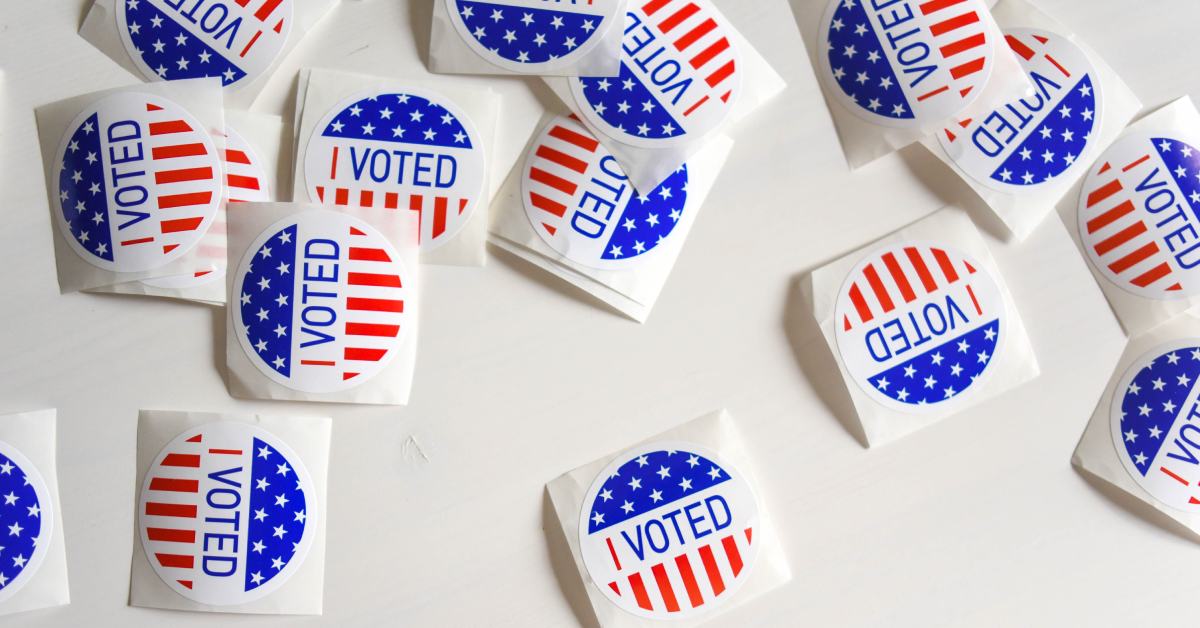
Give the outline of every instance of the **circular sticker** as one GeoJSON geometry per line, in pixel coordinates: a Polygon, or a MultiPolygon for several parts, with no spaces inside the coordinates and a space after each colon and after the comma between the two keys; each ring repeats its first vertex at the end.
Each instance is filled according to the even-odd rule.
{"type": "Polygon", "coordinates": [[[695,141],[717,128],[726,119],[741,91],[742,65],[739,51],[732,42],[734,31],[720,12],[707,0],[635,0],[628,6],[619,77],[582,77],[570,79],[578,108],[589,122],[609,137],[632,146],[654,148],[695,141]]]}
{"type": "Polygon", "coordinates": [[[848,276],[836,303],[836,336],[838,349],[850,377],[873,399],[887,408],[907,412],[922,412],[944,408],[969,396],[992,365],[1004,331],[1005,304],[998,284],[979,263],[948,247],[908,242],[879,249],[862,260],[848,276]]]}
{"type": "Polygon", "coordinates": [[[405,93],[374,92],[353,97],[336,106],[314,129],[305,154],[305,174],[310,200],[330,205],[412,210],[420,215],[420,241],[423,250],[432,250],[451,240],[468,221],[473,211],[483,200],[486,171],[484,147],[470,120],[452,103],[442,96],[421,90],[409,90],[405,93]]]}
{"type": "Polygon", "coordinates": [[[988,26],[991,16],[984,0],[925,1],[920,3],[909,0],[831,0],[820,30],[820,59],[822,73],[837,101],[861,118],[873,124],[895,127],[918,127],[926,123],[941,123],[961,112],[981,94],[993,71],[996,44],[988,26]]]}
{"type": "MultiPolygon", "coordinates": [[[[262,160],[257,156],[248,142],[231,127],[226,127],[225,172],[226,188],[229,202],[263,202],[271,200],[267,173],[262,160]]],[[[197,251],[203,267],[193,273],[143,280],[143,284],[156,288],[182,290],[210,284],[224,279],[227,255],[226,225],[223,212],[217,217],[197,251]]]]}
{"type": "Polygon", "coordinates": [[[50,494],[42,477],[33,464],[11,445],[0,440],[0,603],[10,599],[35,576],[51,546],[55,512],[50,494]]]}
{"type": "Polygon", "coordinates": [[[1102,275],[1125,290],[1144,298],[1165,300],[1190,297],[1200,293],[1200,225],[1200,144],[1195,138],[1163,133],[1134,132],[1117,141],[1098,160],[1084,182],[1079,203],[1079,232],[1089,259],[1102,275]]]}
{"type": "Polygon", "coordinates": [[[611,0],[590,0],[585,3],[549,3],[544,0],[505,0],[497,2],[483,2],[472,0],[446,0],[446,6],[457,31],[470,48],[486,60],[501,68],[518,72],[544,72],[573,64],[589,54],[603,39],[618,17],[618,2],[611,0]]]}
{"type": "Polygon", "coordinates": [[[179,594],[198,603],[221,606],[247,603],[263,597],[278,589],[300,569],[315,536],[317,507],[315,487],[303,463],[286,443],[256,425],[232,422],[215,422],[181,433],[160,452],[146,474],[139,501],[139,535],[148,560],[161,579],[179,594]]]}
{"type": "Polygon", "coordinates": [[[759,521],[759,506],[748,480],[707,448],[684,442],[661,442],[638,447],[621,455],[598,475],[585,497],[579,528],[580,551],[589,576],[606,597],[620,608],[635,615],[653,619],[697,617],[727,601],[748,578],[757,558],[759,543],[754,543],[759,521]]]}
{"type": "Polygon", "coordinates": [[[1130,367],[1116,387],[1110,411],[1111,432],[1118,456],[1135,482],[1160,502],[1172,508],[1195,513],[1200,511],[1200,382],[1200,339],[1184,339],[1167,344],[1145,354],[1130,367]]]}
{"type": "Polygon", "coordinates": [[[218,210],[222,194],[220,158],[203,126],[179,105],[159,96],[130,92],[111,94],[88,107],[71,123],[57,154],[58,174],[57,221],[65,239],[80,257],[99,268],[115,272],[138,272],[160,267],[189,252],[209,228],[218,210]]]}
{"type": "Polygon", "coordinates": [[[1101,117],[1102,100],[1096,72],[1086,54],[1071,41],[1049,31],[1027,28],[1005,29],[1006,39],[1036,89],[1033,96],[1017,100],[978,118],[961,120],[938,135],[941,146],[962,170],[987,187],[1007,192],[1036,186],[1055,180],[1069,170],[1073,172],[1083,153],[1092,145],[1093,133],[1101,117]]]}
{"type": "Polygon", "coordinates": [[[631,261],[642,259],[673,233],[686,208],[688,177],[688,167],[683,165],[647,195],[636,192],[614,157],[576,120],[560,116],[545,127],[527,156],[522,185],[524,206],[532,227],[550,247],[571,260],[590,267],[605,270],[628,268],[631,261]]]}
{"type": "Polygon", "coordinates": [[[293,21],[293,0],[117,0],[115,10],[119,33],[134,63],[148,80],[173,80],[212,77],[220,77],[224,86],[249,84],[265,72],[284,49],[293,21]]]}
{"type": "Polygon", "coordinates": [[[248,249],[235,277],[233,291],[239,301],[233,312],[239,339],[249,358],[271,380],[292,389],[312,393],[327,393],[356,387],[380,373],[399,351],[409,322],[404,305],[409,296],[406,286],[412,279],[392,244],[372,226],[352,216],[328,210],[315,210],[288,217],[267,228],[248,249]]]}

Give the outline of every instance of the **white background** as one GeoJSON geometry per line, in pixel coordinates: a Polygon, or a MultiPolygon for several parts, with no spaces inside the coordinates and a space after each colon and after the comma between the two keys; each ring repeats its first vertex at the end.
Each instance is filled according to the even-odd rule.
{"type": "MultiPolygon", "coordinates": [[[[815,327],[795,301],[794,281],[806,271],[953,201],[984,217],[965,184],[918,146],[850,174],[785,0],[717,0],[791,85],[786,94],[737,130],[734,150],[649,324],[634,324],[511,257],[495,255],[486,269],[430,269],[425,274],[422,330],[413,404],[404,409],[237,402],[229,398],[217,369],[224,325],[217,310],[159,300],[58,293],[32,107],[85,92],[136,81],[74,33],[85,12],[85,0],[4,0],[0,5],[0,65],[5,71],[0,152],[0,411],[59,407],[59,468],[73,604],[5,620],[5,626],[314,625],[573,625],[581,602],[564,596],[555,572],[570,567],[547,552],[543,485],[558,474],[718,407],[729,407],[743,430],[797,577],[790,586],[723,617],[718,625],[1195,625],[1194,600],[1200,589],[1200,546],[1070,469],[1069,456],[1124,344],[1118,327],[1055,216],[1024,245],[996,253],[1022,310],[1045,374],[1032,385],[879,450],[865,451],[850,416],[847,396],[815,327]],[[135,428],[138,408],[321,414],[334,415],[324,618],[259,618],[172,613],[126,607],[133,525],[135,428]]],[[[1043,7],[1081,34],[1110,61],[1150,108],[1198,90],[1200,4],[1190,1],[1046,0],[1043,7]]],[[[343,2],[274,74],[256,109],[290,114],[297,69],[307,64],[393,76],[421,76],[430,0],[343,2]]],[[[489,79],[509,97],[505,131],[523,139],[553,96],[534,79],[489,79]]],[[[819,0],[790,0],[797,9],[819,0]]]]}

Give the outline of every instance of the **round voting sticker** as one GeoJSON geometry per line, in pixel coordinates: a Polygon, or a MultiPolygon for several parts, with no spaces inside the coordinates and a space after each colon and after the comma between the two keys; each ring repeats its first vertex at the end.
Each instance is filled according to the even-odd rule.
{"type": "Polygon", "coordinates": [[[349,98],[334,108],[315,128],[305,153],[305,176],[310,200],[330,205],[369,207],[416,211],[420,217],[420,241],[423,250],[434,249],[451,240],[469,220],[474,209],[484,202],[486,171],[484,147],[469,118],[445,97],[421,90],[408,90],[404,93],[373,92],[349,98]]]}
{"type": "Polygon", "coordinates": [[[628,6],[619,77],[577,77],[570,81],[578,108],[590,123],[612,139],[635,146],[653,148],[694,141],[705,136],[725,121],[740,93],[743,69],[740,54],[733,42],[733,29],[709,0],[632,0],[628,6]]]}
{"type": "Polygon", "coordinates": [[[235,277],[232,295],[239,300],[232,310],[239,339],[250,360],[270,379],[293,390],[316,393],[346,390],[366,382],[383,370],[399,351],[410,321],[405,309],[412,277],[388,239],[364,221],[335,211],[313,210],[286,218],[266,229],[246,252],[235,277]]]}
{"type": "Polygon", "coordinates": [[[941,409],[969,396],[990,369],[1003,336],[1005,307],[1000,288],[987,271],[976,261],[948,247],[918,243],[890,245],[866,256],[851,272],[837,299],[835,320],[837,345],[848,374],[871,398],[888,408],[906,412],[921,412],[934,407],[941,409]]]}
{"type": "Polygon", "coordinates": [[[315,536],[317,508],[315,488],[302,461],[283,440],[255,425],[233,422],[215,422],[181,433],[159,453],[145,475],[139,502],[139,535],[148,561],[162,580],[182,596],[202,604],[225,606],[246,603],[264,597],[284,585],[301,567],[315,536]]]}
{"type": "Polygon", "coordinates": [[[57,154],[57,221],[65,239],[78,255],[95,266],[114,272],[139,272],[161,267],[189,252],[207,232],[218,211],[222,193],[222,170],[220,158],[204,127],[183,108],[163,97],[133,92],[113,93],[88,106],[70,125],[57,154]]]}
{"type": "Polygon", "coordinates": [[[941,123],[962,111],[980,95],[993,72],[996,44],[989,28],[990,12],[984,0],[831,0],[820,30],[820,61],[823,74],[835,99],[861,118],[875,124],[896,127],[918,127],[926,123],[941,123]]]}
{"type": "MultiPolygon", "coordinates": [[[[224,165],[229,203],[270,201],[269,179],[263,163],[246,140],[232,128],[226,127],[226,144],[224,165]]],[[[227,255],[224,214],[220,213],[198,248],[198,257],[202,264],[199,270],[192,273],[145,280],[141,283],[154,287],[166,289],[188,289],[210,284],[224,279],[227,255]]]]}
{"type": "Polygon", "coordinates": [[[474,52],[498,67],[512,71],[529,73],[544,72],[571,65],[587,55],[602,41],[619,17],[619,3],[615,0],[589,0],[585,2],[549,2],[545,0],[505,0],[489,2],[470,0],[445,0],[451,21],[462,38],[474,52]]]}
{"type": "Polygon", "coordinates": [[[1085,167],[1081,155],[1093,145],[1094,131],[1100,125],[1102,101],[1097,74],[1086,54],[1067,38],[1040,29],[1014,28],[1005,31],[1007,41],[1035,87],[1034,95],[1007,104],[985,115],[959,121],[937,135],[942,147],[959,167],[977,181],[990,188],[1010,192],[1058,180],[1066,172],[1075,172],[1085,167]]]}
{"type": "Polygon", "coordinates": [[[50,548],[55,516],[54,506],[45,482],[36,468],[14,447],[0,440],[0,603],[12,598],[36,575],[50,548]]]}
{"type": "Polygon", "coordinates": [[[666,240],[675,230],[686,208],[689,169],[683,166],[647,194],[640,194],[633,187],[614,157],[576,120],[560,116],[546,126],[526,157],[522,189],[525,210],[533,228],[549,246],[571,260],[590,267],[606,270],[630,268],[630,262],[642,259],[666,240]]]}
{"type": "Polygon", "coordinates": [[[1133,294],[1146,298],[1163,300],[1189,297],[1200,293],[1200,218],[1200,142],[1195,138],[1165,133],[1134,132],[1117,141],[1103,154],[1084,181],[1079,204],[1079,232],[1086,251],[1095,268],[1110,281],[1133,294]]]}
{"type": "Polygon", "coordinates": [[[728,601],[752,572],[760,543],[759,508],[754,492],[746,478],[710,450],[692,443],[660,442],[627,451],[600,473],[587,493],[581,515],[579,532],[580,550],[588,575],[600,591],[618,607],[635,615],[653,619],[696,617],[728,601]]]}
{"type": "Polygon", "coordinates": [[[117,0],[115,12],[120,35],[134,63],[148,80],[171,80],[218,77],[224,86],[249,84],[265,72],[283,50],[293,22],[293,0],[117,0]]]}
{"type": "Polygon", "coordinates": [[[1161,346],[1138,359],[1120,380],[1115,390],[1110,415],[1112,437],[1119,458],[1135,482],[1161,503],[1175,509],[1195,513],[1200,512],[1200,383],[1200,339],[1184,339],[1161,346]]]}

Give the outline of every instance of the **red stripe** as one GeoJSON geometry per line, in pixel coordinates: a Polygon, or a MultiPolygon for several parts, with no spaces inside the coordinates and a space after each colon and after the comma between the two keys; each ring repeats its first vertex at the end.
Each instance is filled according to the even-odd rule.
{"type": "Polygon", "coordinates": [[[921,12],[925,15],[950,7],[963,1],[964,0],[930,0],[920,5],[921,12]]]}
{"type": "Polygon", "coordinates": [[[687,554],[682,554],[676,557],[676,564],[685,586],[691,606],[697,608],[703,604],[703,597],[695,579],[687,554]]]}
{"type": "Polygon", "coordinates": [[[385,208],[393,210],[398,209],[399,202],[398,193],[392,192],[386,192],[385,195],[385,208]]]}
{"type": "Polygon", "coordinates": [[[569,195],[573,195],[577,189],[577,185],[558,176],[535,167],[530,169],[530,177],[535,181],[552,187],[569,195]]]}
{"type": "Polygon", "coordinates": [[[194,504],[173,504],[153,502],[147,502],[145,512],[149,516],[160,516],[190,518],[195,518],[197,513],[197,506],[194,504]]]}
{"type": "Polygon", "coordinates": [[[722,545],[729,560],[732,572],[735,577],[739,574],[743,567],[743,563],[738,549],[734,537],[731,535],[722,539],[722,545]]]}
{"type": "Polygon", "coordinates": [[[650,568],[655,579],[659,591],[663,598],[667,612],[678,612],[680,609],[671,584],[664,567],[663,563],[659,563],[650,568]]]}
{"type": "Polygon", "coordinates": [[[211,454],[222,455],[242,455],[244,451],[235,449],[229,449],[210,448],[207,452],[211,454]]]}
{"type": "Polygon", "coordinates": [[[911,302],[915,300],[916,296],[908,280],[893,253],[889,252],[883,256],[884,264],[893,280],[896,284],[906,302],[911,302]]]}
{"type": "Polygon", "coordinates": [[[172,568],[192,569],[194,565],[194,556],[188,555],[184,555],[157,553],[155,555],[160,564],[165,567],[172,568]]]}
{"type": "Polygon", "coordinates": [[[905,249],[906,255],[916,271],[927,294],[932,293],[937,290],[937,284],[925,263],[917,248],[909,247],[905,249]]]}
{"type": "Polygon", "coordinates": [[[647,16],[652,15],[659,10],[670,3],[673,0],[651,0],[644,5],[643,6],[643,11],[647,16]]]}
{"type": "Polygon", "coordinates": [[[346,302],[347,309],[353,311],[364,311],[395,312],[399,313],[404,311],[404,301],[400,300],[374,299],[369,298],[349,297],[346,302]]]}
{"type": "Polygon", "coordinates": [[[162,233],[174,233],[195,230],[203,221],[203,217],[194,217],[192,218],[169,220],[161,222],[161,229],[162,233]]]}
{"type": "Polygon", "coordinates": [[[151,136],[155,136],[169,134],[190,132],[194,129],[183,120],[173,120],[162,122],[153,122],[149,124],[149,132],[151,136]]]}
{"type": "Polygon", "coordinates": [[[857,284],[852,284],[849,294],[851,300],[855,307],[861,321],[865,323],[873,319],[873,315],[870,309],[866,303],[857,284]]]}
{"type": "Polygon", "coordinates": [[[1104,240],[1095,245],[1094,249],[1099,255],[1103,256],[1147,231],[1145,223],[1139,221],[1104,240]]]}
{"type": "Polygon", "coordinates": [[[266,0],[264,3],[255,14],[256,18],[261,21],[265,21],[282,1],[280,0],[266,0]]]}
{"type": "Polygon", "coordinates": [[[1011,35],[1005,35],[1005,38],[1010,47],[1015,52],[1027,61],[1031,59],[1034,55],[1034,51],[1022,42],[1011,35]]]}
{"type": "Polygon", "coordinates": [[[336,180],[338,156],[339,147],[335,145],[332,152],[331,156],[330,175],[330,180],[336,180]]]}
{"type": "Polygon", "coordinates": [[[207,180],[213,178],[213,172],[211,167],[197,167],[191,168],[161,171],[155,173],[155,182],[158,184],[164,184],[200,180],[207,180]]]}
{"type": "Polygon", "coordinates": [[[967,291],[975,308],[978,315],[982,315],[982,310],[979,302],[974,291],[972,286],[969,283],[967,286],[967,291]]]}
{"type": "Polygon", "coordinates": [[[1045,56],[1047,60],[1057,68],[1066,78],[1070,78],[1071,76],[1070,72],[1059,63],[1052,55],[1046,54],[1045,56]]]}
{"type": "Polygon", "coordinates": [[[612,537],[607,537],[606,540],[607,546],[610,552],[611,557],[614,563],[616,570],[619,571],[621,570],[621,565],[613,544],[611,538],[612,537]]]}
{"type": "Polygon", "coordinates": [[[949,85],[944,85],[940,87],[924,94],[918,97],[918,101],[923,101],[927,99],[949,90],[949,85]]]}
{"type": "Polygon", "coordinates": [[[167,478],[155,477],[151,479],[150,490],[159,491],[194,493],[198,492],[198,480],[167,478]]]}
{"type": "Polygon", "coordinates": [[[934,248],[932,253],[943,274],[947,280],[947,282],[952,284],[958,280],[959,276],[951,261],[943,250],[934,248]]]}
{"type": "Polygon", "coordinates": [[[344,350],[344,359],[354,361],[369,361],[371,362],[378,361],[386,355],[387,351],[382,349],[355,348],[349,347],[344,350]]]}
{"type": "Polygon", "coordinates": [[[240,175],[229,174],[226,179],[229,186],[232,187],[244,189],[259,190],[260,188],[259,180],[255,177],[240,175]]]}
{"type": "Polygon", "coordinates": [[[1140,287],[1146,287],[1171,274],[1171,269],[1166,263],[1162,263],[1149,271],[1132,280],[1133,284],[1140,287]]]}
{"type": "Polygon", "coordinates": [[[1123,168],[1123,172],[1127,172],[1150,159],[1149,155],[1145,155],[1133,162],[1123,168]]]}
{"type": "Polygon", "coordinates": [[[146,237],[142,238],[127,240],[120,242],[121,246],[128,246],[152,242],[154,241],[154,237],[146,237]]]}
{"type": "Polygon", "coordinates": [[[1128,199],[1115,207],[1099,215],[1086,223],[1089,234],[1097,231],[1107,226],[1134,211],[1135,208],[1131,200],[1128,199]]]}
{"type": "Polygon", "coordinates": [[[984,58],[980,57],[968,62],[952,68],[950,72],[952,76],[956,80],[969,75],[980,71],[984,68],[985,62],[984,58]]]}
{"type": "Polygon", "coordinates": [[[584,149],[589,152],[593,152],[599,147],[599,141],[561,126],[554,126],[549,133],[550,136],[569,143],[584,149]]]}
{"type": "Polygon", "coordinates": [[[731,46],[726,38],[722,38],[692,58],[689,62],[694,68],[698,69],[726,50],[731,46]]]}
{"type": "Polygon", "coordinates": [[[349,259],[356,261],[385,262],[391,262],[390,257],[385,250],[377,248],[351,247],[349,250],[349,259]]]}
{"type": "Polygon", "coordinates": [[[735,73],[735,61],[729,60],[726,64],[708,76],[706,79],[707,84],[711,87],[715,87],[735,73]]]}
{"type": "Polygon", "coordinates": [[[979,33],[939,48],[944,59],[954,55],[986,44],[986,35],[979,33]]]}
{"type": "Polygon", "coordinates": [[[151,541],[190,543],[195,542],[196,531],[192,530],[161,528],[147,528],[147,538],[151,541]]]}
{"type": "Polygon", "coordinates": [[[930,28],[930,32],[936,37],[957,29],[979,21],[978,14],[973,11],[933,24],[930,28]]]}
{"type": "Polygon", "coordinates": [[[401,283],[400,278],[395,275],[364,273],[356,273],[352,272],[347,274],[347,281],[351,285],[375,286],[401,288],[401,283]]]}
{"type": "Polygon", "coordinates": [[[367,190],[360,190],[360,196],[359,205],[362,207],[373,207],[373,191],[367,190]]]}
{"type": "Polygon", "coordinates": [[[588,164],[582,160],[552,148],[545,146],[539,146],[535,154],[538,157],[563,166],[576,172],[582,174],[587,171],[588,164]]]}
{"type": "Polygon", "coordinates": [[[710,545],[706,545],[699,548],[699,553],[711,586],[715,596],[719,596],[725,589],[725,586],[710,545]]]}
{"type": "Polygon", "coordinates": [[[709,100],[709,95],[706,94],[699,100],[686,110],[683,115],[686,117],[689,116],[702,105],[709,100]]]}
{"type": "Polygon", "coordinates": [[[364,336],[385,337],[396,337],[400,329],[398,325],[359,323],[347,322],[345,328],[346,335],[364,336]]]}
{"type": "Polygon", "coordinates": [[[536,207],[560,217],[564,216],[566,209],[565,205],[536,193],[531,193],[531,203],[536,207]]]}
{"type": "Polygon", "coordinates": [[[716,22],[710,18],[695,27],[685,35],[676,40],[674,44],[677,50],[682,51],[689,47],[706,35],[716,29],[716,22]]]}
{"type": "Polygon", "coordinates": [[[203,144],[196,143],[184,144],[156,147],[152,148],[152,159],[156,160],[161,159],[206,155],[206,150],[203,144]]]}
{"type": "Polygon", "coordinates": [[[660,23],[659,26],[660,31],[666,34],[681,24],[689,18],[699,12],[699,8],[693,3],[688,3],[660,23]]]}
{"type": "Polygon", "coordinates": [[[1168,469],[1164,466],[1160,467],[1160,471],[1166,474],[1177,481],[1186,486],[1188,486],[1189,482],[1175,473],[1168,469]]]}
{"type": "Polygon", "coordinates": [[[336,366],[336,361],[313,360],[301,360],[301,364],[307,366],[336,366]]]}
{"type": "Polygon", "coordinates": [[[243,151],[231,149],[226,149],[225,154],[225,160],[228,162],[248,165],[252,164],[247,154],[243,151]]]}
{"type": "Polygon", "coordinates": [[[1090,208],[1112,196],[1124,188],[1119,180],[1114,180],[1095,190],[1088,195],[1087,207],[1090,208]]]}
{"type": "Polygon", "coordinates": [[[200,466],[200,456],[193,454],[186,454],[170,453],[163,459],[162,466],[197,468],[200,466]]]}
{"type": "Polygon", "coordinates": [[[629,576],[629,581],[639,607],[648,610],[652,610],[653,608],[648,596],[640,574],[636,572],[629,576]]]}
{"type": "Polygon", "coordinates": [[[1120,274],[1146,260],[1158,253],[1160,249],[1155,242],[1151,242],[1108,266],[1115,274],[1120,274]]]}
{"type": "Polygon", "coordinates": [[[212,200],[212,192],[195,192],[160,196],[157,202],[159,209],[169,209],[173,208],[207,204],[212,200]]]}
{"type": "Polygon", "coordinates": [[[892,300],[873,265],[869,263],[864,269],[864,274],[876,298],[879,302],[885,314],[892,311],[895,307],[892,300]]]}
{"type": "Polygon", "coordinates": [[[434,220],[431,234],[433,238],[439,237],[445,233],[447,217],[448,199],[440,196],[435,198],[434,220]]]}
{"type": "Polygon", "coordinates": [[[337,188],[335,192],[335,204],[343,206],[348,205],[348,198],[349,190],[346,188],[337,188]]]}

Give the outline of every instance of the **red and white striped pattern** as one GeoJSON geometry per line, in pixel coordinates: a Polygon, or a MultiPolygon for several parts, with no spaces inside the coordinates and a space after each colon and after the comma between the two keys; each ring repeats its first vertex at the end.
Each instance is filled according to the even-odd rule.
{"type": "MultiPolygon", "coordinates": [[[[967,261],[940,248],[927,246],[906,246],[902,250],[894,249],[878,255],[864,265],[858,275],[851,278],[847,295],[853,309],[842,317],[845,332],[887,315],[905,305],[942,291],[976,273],[977,269],[967,261]]],[[[972,287],[968,284],[967,289],[977,314],[982,314],[982,309],[972,287]]]]}
{"type": "Polygon", "coordinates": [[[928,27],[933,46],[948,64],[949,81],[916,94],[917,101],[923,101],[952,90],[965,99],[987,77],[985,70],[989,62],[988,34],[985,21],[986,6],[975,0],[927,0],[919,5],[919,12],[930,22],[928,27]]]}
{"type": "Polygon", "coordinates": [[[529,203],[542,212],[541,226],[549,235],[555,235],[566,215],[568,206],[572,205],[580,186],[586,182],[586,174],[600,145],[575,119],[568,126],[561,122],[553,125],[535,148],[528,165],[528,181],[525,187],[529,203]]]}
{"type": "Polygon", "coordinates": [[[291,0],[233,0],[240,6],[248,11],[252,11],[252,16],[260,25],[257,31],[239,53],[239,57],[245,57],[260,39],[264,33],[263,29],[268,28],[267,24],[274,20],[274,25],[267,30],[282,36],[284,28],[286,16],[289,12],[280,9],[280,5],[286,1],[290,6],[291,0]]]}
{"type": "Polygon", "coordinates": [[[1121,165],[1119,173],[1110,162],[1105,162],[1099,170],[1099,175],[1112,174],[1107,177],[1101,177],[1093,188],[1084,190],[1085,196],[1082,219],[1084,239],[1103,265],[1115,275],[1140,288],[1161,290],[1166,293],[1181,291],[1182,287],[1169,260],[1169,254],[1160,247],[1152,231],[1136,209],[1130,194],[1122,194],[1125,189],[1120,176],[1139,167],[1152,158],[1148,153],[1128,163],[1121,165]]]}
{"type": "MultiPolygon", "coordinates": [[[[621,578],[606,585],[619,596],[631,596],[639,608],[646,610],[673,613],[701,607],[724,594],[739,577],[745,565],[743,557],[749,552],[753,537],[752,527],[726,535],[709,543],[679,554],[641,570],[621,573],[621,578]]],[[[619,561],[614,550],[611,558],[619,561]]],[[[618,561],[615,568],[620,571],[621,567],[618,561]]]]}
{"type": "Polygon", "coordinates": [[[683,117],[688,117],[714,98],[728,104],[736,83],[732,80],[738,71],[735,53],[728,38],[714,16],[719,15],[714,7],[705,0],[647,0],[641,6],[641,11],[663,36],[670,40],[671,45],[702,78],[707,88],[699,98],[687,104],[682,113],[683,117]]]}

